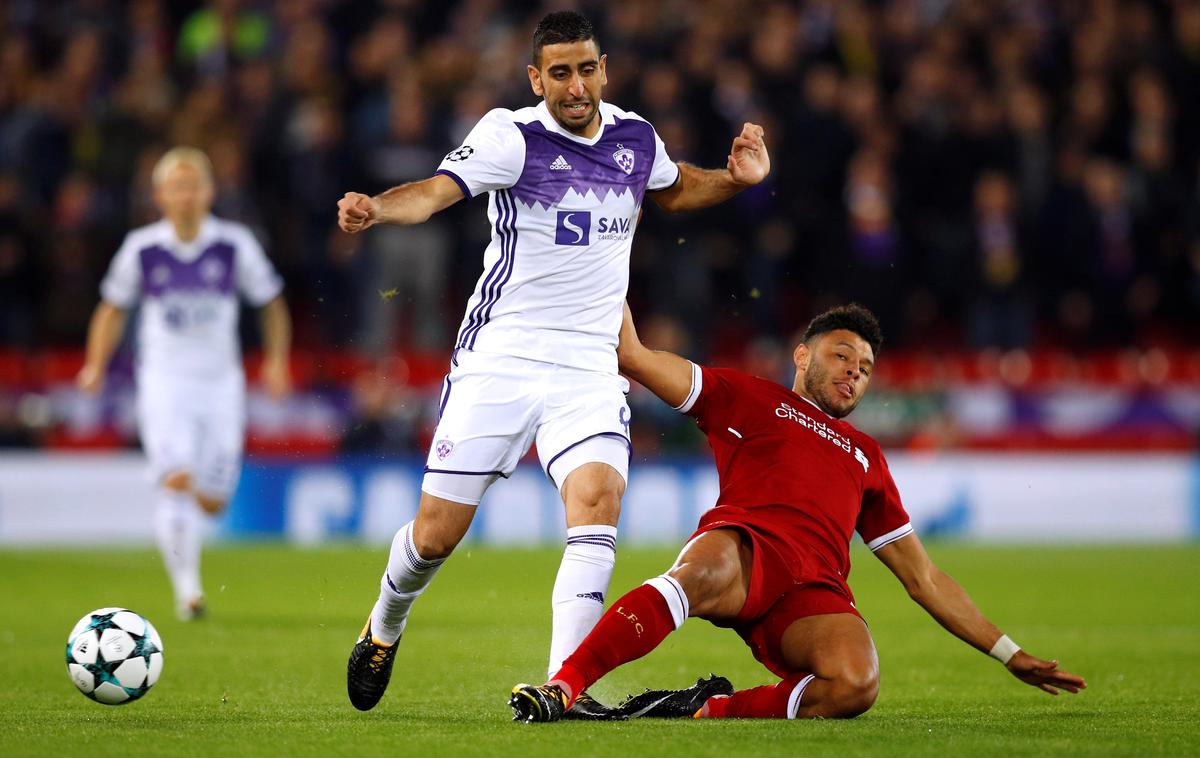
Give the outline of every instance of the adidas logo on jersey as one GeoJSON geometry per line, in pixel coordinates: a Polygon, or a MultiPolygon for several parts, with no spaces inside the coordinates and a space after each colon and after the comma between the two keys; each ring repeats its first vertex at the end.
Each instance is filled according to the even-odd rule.
{"type": "Polygon", "coordinates": [[[558,170],[563,171],[568,170],[572,170],[572,167],[561,154],[550,164],[549,169],[553,171],[558,170]]]}

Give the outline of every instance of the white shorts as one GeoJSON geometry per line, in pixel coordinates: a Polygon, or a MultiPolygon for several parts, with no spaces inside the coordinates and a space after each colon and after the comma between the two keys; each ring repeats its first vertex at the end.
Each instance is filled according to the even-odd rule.
{"type": "Polygon", "coordinates": [[[422,488],[427,494],[465,504],[478,504],[487,488],[498,478],[507,478],[535,441],[543,470],[559,489],[573,470],[589,462],[605,462],[627,479],[631,450],[629,438],[630,411],[625,398],[629,383],[620,375],[579,369],[498,354],[458,350],[443,385],[440,409],[441,417],[429,451],[422,488]]]}
{"type": "Polygon", "coordinates": [[[180,470],[189,473],[197,494],[227,500],[235,489],[240,472],[245,430],[245,379],[239,371],[215,379],[208,377],[202,379],[141,372],[138,377],[137,409],[140,438],[149,463],[150,476],[156,484],[169,474],[180,470]]]}

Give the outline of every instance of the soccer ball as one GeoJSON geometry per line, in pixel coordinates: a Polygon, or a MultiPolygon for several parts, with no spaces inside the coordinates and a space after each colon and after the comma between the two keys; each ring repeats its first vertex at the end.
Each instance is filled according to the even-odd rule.
{"type": "Polygon", "coordinates": [[[83,616],[71,631],[66,648],[66,663],[71,680],[84,695],[100,703],[112,705],[131,702],[144,696],[157,681],[163,666],[163,646],[159,634],[149,621],[135,612],[122,608],[110,607],[95,610],[83,616]]]}

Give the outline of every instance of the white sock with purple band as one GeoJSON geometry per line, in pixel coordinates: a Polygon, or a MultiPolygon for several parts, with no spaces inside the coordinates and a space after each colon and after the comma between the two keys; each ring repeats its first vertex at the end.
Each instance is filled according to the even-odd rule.
{"type": "Polygon", "coordinates": [[[157,493],[154,520],[156,539],[174,592],[176,603],[181,609],[202,596],[200,576],[200,556],[203,533],[203,516],[192,494],[162,487],[157,493]]]}
{"type": "Polygon", "coordinates": [[[592,629],[603,614],[604,604],[615,562],[615,547],[616,527],[605,525],[588,525],[568,528],[567,543],[552,593],[552,636],[548,671],[550,676],[554,675],[592,629]]]}
{"type": "Polygon", "coordinates": [[[403,632],[412,604],[426,588],[444,561],[423,559],[417,552],[412,536],[413,523],[409,522],[396,533],[392,544],[387,568],[381,580],[380,595],[371,613],[371,633],[377,641],[386,645],[393,645],[403,632]]]}

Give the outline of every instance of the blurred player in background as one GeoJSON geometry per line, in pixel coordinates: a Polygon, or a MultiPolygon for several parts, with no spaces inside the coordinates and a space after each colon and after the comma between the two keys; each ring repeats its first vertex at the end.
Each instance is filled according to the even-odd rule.
{"type": "Polygon", "coordinates": [[[173,587],[179,618],[189,621],[205,612],[199,565],[205,514],[220,513],[233,491],[240,472],[245,422],[245,381],[238,337],[239,297],[260,309],[264,359],[261,375],[268,394],[278,399],[290,391],[289,356],[292,323],[282,293],[283,283],[248,227],[209,215],[214,196],[213,174],[206,154],[192,147],[175,147],[160,159],[153,171],[154,199],[164,219],[129,232],[116,254],[101,285],[102,299],[90,320],[85,363],[76,380],[83,390],[96,394],[103,386],[108,363],[122,336],[129,308],[141,301],[137,372],[139,433],[156,487],[155,533],[173,587]]]}
{"type": "Polygon", "coordinates": [[[516,720],[555,721],[571,706],[574,696],[618,666],[649,653],[691,615],[737,631],[763,665],[783,679],[780,683],[734,692],[727,679],[713,677],[680,691],[649,691],[624,703],[622,716],[786,718],[853,717],[871,708],[878,692],[878,661],[873,641],[848,585],[850,540],[856,530],[876,556],[896,575],[912,598],[953,635],[1000,660],[1016,678],[1052,694],[1085,688],[1083,679],[1024,652],[983,615],[959,584],[934,565],[914,532],[877,442],[840,419],[854,410],[867,388],[883,335],[873,314],[857,304],[828,310],[811,322],[793,355],[796,373],[793,389],[734,370],[703,368],[670,352],[649,350],[640,343],[627,307],[619,345],[620,369],[681,412],[695,417],[713,449],[720,480],[719,503],[703,515],[697,529],[670,570],[617,599],[582,644],[544,686],[516,685],[510,699],[516,720]]]}
{"type": "MultiPolygon", "coordinates": [[[[536,28],[528,74],[533,91],[544,100],[536,107],[488,112],[430,179],[395,187],[375,197],[350,192],[339,203],[339,225],[347,232],[359,232],[376,223],[417,224],[458,201],[488,192],[492,240],[484,255],[484,271],[468,303],[441,401],[441,419],[428,455],[417,517],[396,534],[379,596],[348,664],[348,693],[355,707],[367,711],[382,698],[411,606],[468,529],[483,494],[496,479],[508,477],[534,441],[544,470],[559,489],[566,511],[567,544],[552,594],[553,619],[549,671],[554,672],[600,618],[615,559],[616,526],[630,458],[628,385],[617,372],[616,347],[628,277],[632,238],[646,192],[665,211],[707,208],[764,179],[771,168],[761,128],[748,123],[734,141],[724,170],[704,170],[671,161],[656,131],[644,119],[601,101],[607,66],[589,21],[576,12],[547,14],[536,28]]],[[[583,697],[570,717],[585,717],[592,701],[583,697]]]]}

